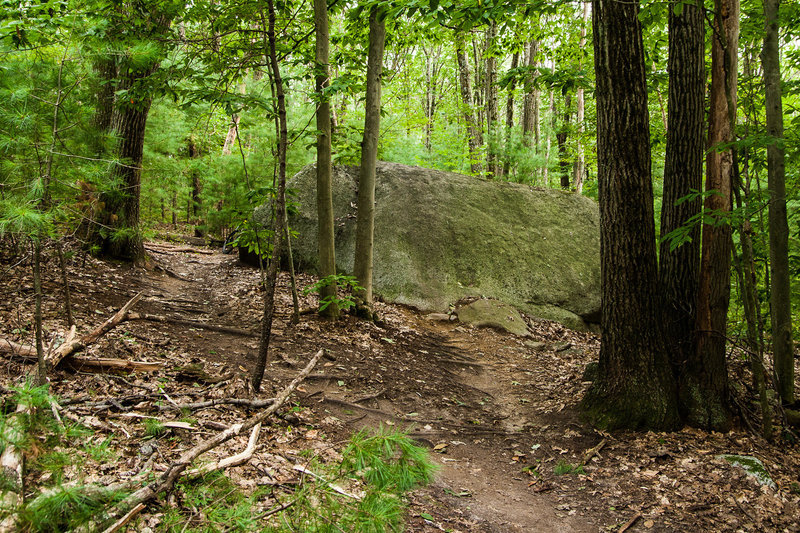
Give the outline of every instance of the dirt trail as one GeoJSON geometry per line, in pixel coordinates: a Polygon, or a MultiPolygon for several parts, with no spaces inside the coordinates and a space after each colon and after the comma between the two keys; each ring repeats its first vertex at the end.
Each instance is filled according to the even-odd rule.
{"type": "MultiPolygon", "coordinates": [[[[723,435],[688,429],[673,433],[601,433],[582,424],[575,407],[588,384],[581,379],[586,364],[597,358],[599,339],[547,322],[530,321],[531,338],[522,338],[488,329],[474,329],[399,306],[376,303],[383,327],[346,317],[332,323],[309,313],[296,325],[290,325],[291,296],[286,275],[279,278],[276,315],[265,382],[260,398],[268,398],[287,384],[317,349],[325,348],[329,354],[297,392],[298,405],[265,431],[254,458],[246,465],[230,470],[227,475],[245,490],[275,483],[298,483],[293,466],[310,449],[324,461],[337,459],[336,451],[356,429],[386,425],[403,428],[430,450],[440,469],[436,482],[411,494],[405,529],[417,532],[607,532],[629,524],[628,531],[799,531],[800,451],[797,445],[769,444],[740,429],[723,435]],[[766,489],[718,456],[723,453],[755,455],[766,464],[779,490],[766,489]],[[582,467],[587,452],[601,444],[605,446],[582,467]]],[[[164,420],[180,420],[182,415],[162,409],[166,404],[212,398],[253,398],[248,383],[257,347],[262,302],[258,271],[238,264],[234,256],[181,251],[185,246],[150,242],[157,269],[142,270],[95,260],[71,266],[75,313],[80,327],[89,330],[140,290],[146,298],[134,310],[175,319],[164,323],[136,320],[110,333],[86,354],[161,362],[164,369],[156,373],[116,377],[60,371],[51,377],[55,394],[70,401],[72,413],[116,441],[127,460],[103,469],[110,482],[138,462],[144,436],[140,419],[156,416],[164,420]],[[202,377],[186,372],[189,366],[201,369],[202,377]]],[[[213,408],[191,412],[199,429],[156,442],[161,463],[168,463],[181,448],[248,415],[248,410],[213,408]]],[[[29,325],[29,281],[21,269],[2,281],[1,323],[7,324],[5,336],[29,325]]],[[[57,273],[45,279],[47,331],[64,331],[57,273]]],[[[7,385],[25,372],[24,363],[8,358],[1,368],[7,385]]],[[[220,458],[239,451],[242,441],[213,452],[220,458]]],[[[144,519],[153,529],[159,525],[159,507],[144,519]]],[[[732,359],[732,372],[741,372],[747,365],[732,359]]],[[[301,307],[314,306],[313,297],[301,297],[301,307]]],[[[314,281],[301,275],[301,288],[314,281]]]]}
{"type": "MultiPolygon", "coordinates": [[[[452,527],[465,531],[585,532],[598,530],[598,518],[564,503],[551,493],[549,483],[522,471],[526,466],[541,469],[537,462],[550,447],[545,420],[535,411],[543,406],[536,392],[550,389],[523,365],[539,365],[544,354],[527,347],[520,339],[493,331],[465,329],[454,322],[431,321],[409,309],[379,304],[387,326],[382,328],[345,319],[333,326],[311,316],[294,328],[287,323],[290,302],[288,291],[282,289],[278,300],[280,317],[273,342],[275,356],[267,372],[278,375],[310,349],[307,342],[324,342],[334,360],[307,383],[304,404],[314,409],[327,433],[343,438],[358,428],[388,423],[408,427],[419,441],[435,450],[433,457],[441,467],[435,485],[418,492],[409,529],[421,531],[452,527]],[[420,513],[437,518],[431,522],[420,518],[420,513]],[[519,387],[518,395],[508,392],[519,387]]],[[[242,277],[253,279],[257,272],[236,265],[234,257],[217,254],[161,254],[155,258],[171,273],[154,278],[142,272],[141,284],[152,285],[145,292],[152,312],[162,312],[257,331],[257,315],[250,306],[237,306],[250,292],[243,292],[242,277]]],[[[194,362],[202,353],[230,368],[250,368],[257,341],[208,331],[174,332],[183,339],[194,362]]]]}

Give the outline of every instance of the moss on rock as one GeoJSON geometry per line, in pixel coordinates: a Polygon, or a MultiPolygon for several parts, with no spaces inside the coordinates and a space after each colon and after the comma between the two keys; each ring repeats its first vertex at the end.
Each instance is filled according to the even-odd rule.
{"type": "MultiPolygon", "coordinates": [[[[379,163],[377,170],[374,261],[374,291],[388,300],[432,311],[443,311],[464,296],[496,298],[537,317],[558,321],[576,329],[585,329],[587,322],[599,322],[600,298],[599,214],[596,202],[578,194],[536,189],[524,185],[482,180],[467,176],[389,163],[379,163]]],[[[335,167],[333,181],[337,270],[352,273],[355,240],[357,167],[335,167]]],[[[292,179],[290,186],[298,190],[299,213],[290,220],[291,227],[300,234],[294,245],[295,256],[301,268],[314,271],[317,265],[316,171],[313,165],[305,168],[292,179]]]]}

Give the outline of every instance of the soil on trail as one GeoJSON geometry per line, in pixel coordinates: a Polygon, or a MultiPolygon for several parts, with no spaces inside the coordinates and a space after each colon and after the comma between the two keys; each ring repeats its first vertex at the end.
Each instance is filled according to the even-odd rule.
{"type": "MultiPolygon", "coordinates": [[[[96,479],[109,479],[140,461],[143,447],[140,417],[179,418],[170,407],[202,399],[238,397],[270,398],[298,373],[315,351],[327,349],[325,357],[295,395],[298,407],[284,414],[248,464],[228,470],[229,477],[245,490],[298,477],[292,466],[304,449],[312,449],[322,460],[335,459],[343,441],[360,427],[386,425],[403,428],[427,448],[440,467],[435,483],[412,493],[406,523],[407,531],[567,532],[612,531],[798,531],[799,452],[797,446],[772,446],[746,430],[713,435],[690,429],[670,434],[638,433],[607,434],[582,424],[576,406],[589,383],[581,380],[587,363],[598,358],[599,339],[550,322],[530,320],[531,336],[525,339],[489,329],[470,329],[442,315],[423,315],[411,309],[377,302],[381,326],[345,317],[333,323],[306,313],[295,326],[290,323],[292,300],[287,275],[279,279],[276,318],[263,390],[254,396],[248,384],[257,349],[261,301],[258,271],[238,264],[236,258],[211,250],[166,243],[149,243],[148,247],[157,268],[145,270],[79,257],[70,268],[78,328],[88,331],[140,291],[145,295],[134,311],[160,317],[161,322],[133,320],[104,337],[88,354],[164,363],[160,372],[119,377],[60,370],[51,377],[53,389],[85,424],[119,435],[125,464],[96,474],[96,479]],[[717,456],[723,453],[755,455],[764,462],[778,489],[766,487],[717,456]]],[[[27,343],[32,295],[28,273],[21,266],[4,263],[0,336],[27,343]]],[[[201,431],[176,433],[181,445],[160,449],[158,462],[166,464],[191,443],[247,416],[248,410],[228,406],[193,412],[201,431]]],[[[52,262],[44,285],[46,328],[52,336],[64,331],[56,262],[52,262]]],[[[29,366],[5,354],[3,384],[11,383],[29,366]]],[[[156,529],[160,517],[157,505],[140,521],[156,529]]],[[[221,456],[237,452],[240,440],[213,452],[221,456]]],[[[313,297],[301,297],[300,307],[314,306],[313,297]]],[[[300,275],[301,288],[314,280],[300,275]]]]}

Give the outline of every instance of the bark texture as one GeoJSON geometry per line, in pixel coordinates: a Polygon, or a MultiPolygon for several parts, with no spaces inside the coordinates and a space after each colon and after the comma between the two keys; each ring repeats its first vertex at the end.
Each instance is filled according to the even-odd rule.
{"type": "Polygon", "coordinates": [[[487,150],[487,172],[490,177],[502,177],[502,167],[498,160],[497,148],[498,144],[496,134],[498,115],[497,72],[497,60],[492,49],[493,44],[497,36],[497,23],[493,21],[489,26],[486,33],[486,45],[485,56],[486,74],[485,87],[486,131],[490,141],[487,150]]]}
{"type": "MultiPolygon", "coordinates": [[[[701,266],[698,296],[696,349],[685,365],[680,382],[680,396],[687,423],[707,429],[726,430],[730,427],[730,413],[728,407],[728,381],[725,355],[727,316],[730,294],[731,226],[727,223],[716,225],[705,224],[703,228],[701,266]]],[[[704,209],[713,213],[730,213],[734,163],[732,150],[719,148],[733,139],[733,125],[735,119],[739,0],[716,0],[715,5],[714,31],[712,42],[712,83],[710,88],[708,150],[706,161],[706,191],[716,191],[705,199],[704,209]]]]}
{"type": "MultiPolygon", "coordinates": [[[[730,296],[731,226],[726,220],[723,224],[704,224],[702,232],[702,254],[698,293],[696,349],[686,361],[679,381],[681,406],[687,424],[709,430],[726,431],[731,425],[731,416],[728,405],[728,380],[725,354],[728,310],[730,296]]],[[[707,196],[704,205],[706,211],[724,215],[731,211],[734,163],[732,149],[720,147],[732,141],[736,99],[738,28],[739,6],[738,0],[716,0],[712,46],[712,79],[710,91],[708,149],[706,160],[706,191],[716,191],[707,196]]]]}
{"type": "Polygon", "coordinates": [[[370,14],[369,27],[369,42],[364,133],[363,137],[358,192],[358,202],[356,240],[354,256],[354,274],[363,289],[357,292],[357,296],[361,301],[362,311],[370,315],[373,295],[373,262],[376,164],[380,126],[381,86],[385,40],[386,35],[384,15],[378,7],[373,7],[370,14]]]}
{"type": "Polygon", "coordinates": [[[690,219],[701,212],[701,198],[677,203],[692,192],[701,190],[703,169],[705,108],[705,29],[703,11],[695,4],[683,4],[681,14],[675,13],[674,3],[670,5],[669,22],[669,57],[668,64],[669,88],[667,141],[661,221],[660,268],[660,279],[664,297],[664,321],[668,337],[673,340],[675,349],[672,355],[673,369],[682,369],[694,347],[693,341],[700,260],[700,226],[696,223],[688,234],[688,241],[673,249],[672,243],[666,236],[689,223],[690,219]]]}
{"type": "Polygon", "coordinates": [[[765,35],[762,59],[764,74],[767,130],[772,142],[767,146],[769,205],[769,232],[770,246],[771,320],[773,336],[773,349],[775,369],[778,379],[778,391],[784,403],[794,403],[794,359],[792,338],[791,293],[788,257],[788,234],[785,182],[785,163],[780,64],[779,59],[779,14],[780,0],[765,0],[765,35]]]}
{"type": "Polygon", "coordinates": [[[601,322],[602,338],[598,378],[584,399],[583,406],[591,420],[598,425],[613,428],[631,428],[674,429],[678,424],[677,400],[659,315],[660,303],[657,276],[647,97],[642,39],[638,2],[617,2],[613,0],[595,1],[593,17],[595,70],[597,74],[598,169],[601,226],[602,314],[601,322]]]}
{"type": "MultiPolygon", "coordinates": [[[[329,84],[329,38],[327,0],[314,0],[314,9],[316,38],[315,51],[315,87],[319,100],[316,112],[317,140],[316,148],[317,152],[317,194],[316,198],[318,222],[319,274],[321,278],[336,274],[334,230],[334,219],[332,199],[331,138],[331,112],[329,99],[323,92],[329,84]]],[[[320,289],[320,299],[335,297],[337,288],[335,283],[320,289]]],[[[338,304],[332,303],[320,312],[325,316],[336,318],[339,314],[338,304]]]]}

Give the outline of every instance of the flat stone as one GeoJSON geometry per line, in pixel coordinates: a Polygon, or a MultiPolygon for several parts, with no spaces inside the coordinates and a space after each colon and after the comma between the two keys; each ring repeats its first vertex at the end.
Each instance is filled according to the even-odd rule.
{"type": "Polygon", "coordinates": [[[517,310],[512,306],[497,300],[481,299],[455,310],[458,318],[463,323],[476,327],[492,327],[520,336],[530,336],[527,324],[517,310]]]}
{"type": "Polygon", "coordinates": [[[543,351],[547,349],[547,343],[536,341],[526,341],[525,340],[524,345],[536,351],[543,351]]]}

